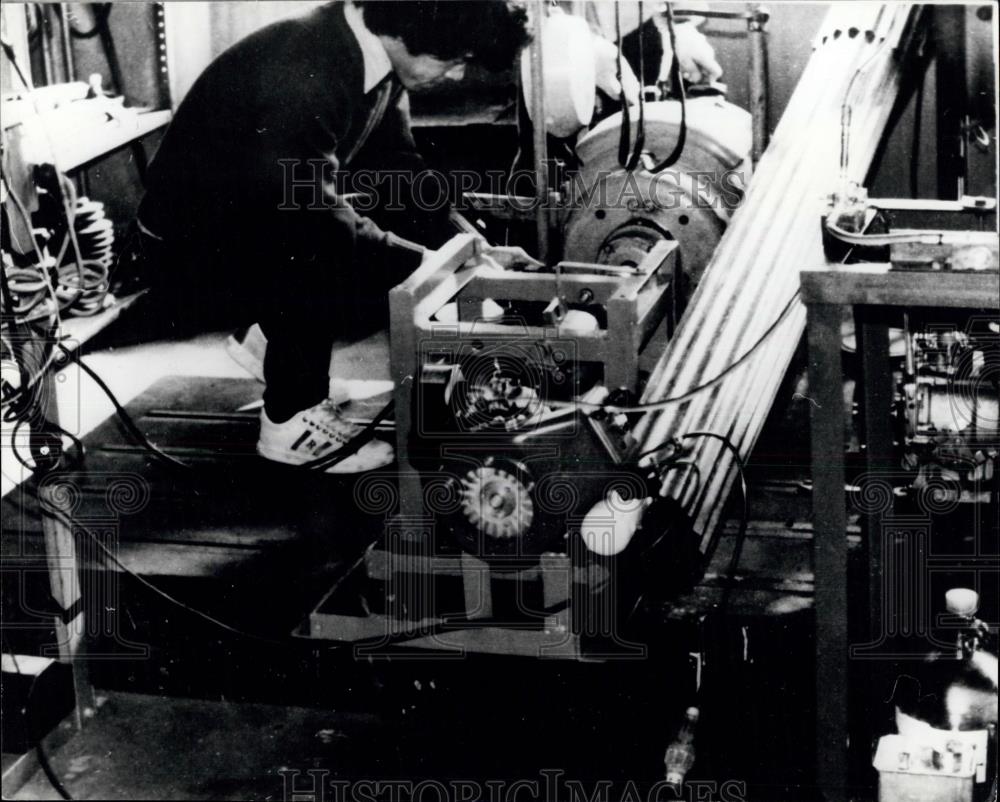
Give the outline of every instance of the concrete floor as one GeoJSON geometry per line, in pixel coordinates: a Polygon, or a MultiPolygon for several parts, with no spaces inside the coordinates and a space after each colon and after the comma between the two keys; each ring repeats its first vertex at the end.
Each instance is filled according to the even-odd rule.
{"type": "MultiPolygon", "coordinates": [[[[309,783],[308,770],[321,766],[333,777],[342,776],[345,765],[355,766],[354,752],[362,741],[375,748],[377,716],[290,707],[177,699],[116,692],[107,696],[98,716],[51,758],[51,767],[74,799],[264,800],[285,798],[282,771],[302,771],[297,788],[309,783]]],[[[40,771],[18,792],[3,798],[21,800],[61,799],[40,771]]]]}
{"type": "MultiPolygon", "coordinates": [[[[165,376],[194,376],[212,378],[247,378],[249,374],[226,353],[225,344],[228,333],[211,333],[183,341],[163,341],[97,351],[86,355],[85,362],[100,375],[124,406],[165,376]]],[[[366,397],[390,390],[387,333],[382,332],[356,343],[340,343],[334,347],[331,360],[331,375],[355,397],[366,397]]],[[[71,364],[55,376],[60,425],[81,439],[114,413],[110,400],[77,366],[71,364]]],[[[0,495],[5,495],[25,478],[27,472],[13,459],[5,459],[0,474],[0,495]]],[[[22,454],[27,452],[28,428],[24,426],[18,435],[18,445],[22,454]]],[[[0,437],[4,443],[8,442],[12,426],[5,423],[0,437]]]]}
{"type": "MultiPolygon", "coordinates": [[[[244,644],[236,648],[215,632],[199,633],[187,622],[170,615],[172,630],[163,625],[163,646],[184,656],[186,692],[139,684],[114,685],[97,717],[52,758],[52,765],[75,799],[280,799],[288,797],[280,771],[322,770],[328,778],[476,778],[537,779],[540,768],[556,768],[582,778],[655,777],[660,768],[667,727],[677,711],[664,715],[664,701],[651,702],[650,687],[669,698],[677,685],[661,677],[608,674],[601,666],[560,666],[495,659],[453,666],[454,682],[441,678],[445,668],[417,663],[393,666],[391,682],[381,668],[310,665],[316,688],[333,688],[332,697],[354,695],[348,705],[317,691],[281,661],[296,662],[285,653],[244,644]],[[189,677],[216,674],[227,689],[222,697],[203,684],[200,693],[213,699],[180,698],[199,691],[189,677]],[[230,676],[246,679],[239,702],[227,702],[237,690],[226,685],[230,676]],[[429,677],[436,677],[439,690],[428,700],[429,677]],[[127,693],[122,687],[164,694],[127,693]]],[[[721,699],[716,711],[703,710],[704,730],[717,729],[720,739],[711,776],[771,778],[772,769],[757,768],[738,743],[765,721],[764,710],[778,705],[762,691],[768,685],[787,701],[800,669],[792,667],[810,650],[808,642],[791,634],[801,611],[783,610],[787,618],[763,633],[762,655],[730,681],[732,699],[721,699]],[[776,645],[790,640],[805,650],[792,664],[776,645]],[[742,726],[729,726],[734,705],[745,709],[742,726]]],[[[96,351],[85,358],[126,404],[167,376],[248,378],[225,352],[225,334],[212,334],[184,342],[164,342],[96,351]]],[[[358,398],[385,389],[389,361],[385,335],[334,350],[332,374],[346,380],[358,398]]],[[[114,413],[110,403],[85,376],[70,368],[56,386],[63,424],[82,437],[114,413]]],[[[58,799],[43,775],[38,773],[18,794],[4,797],[18,799],[58,799]]],[[[150,603],[149,621],[166,621],[167,615],[150,603]]],[[[794,791],[774,789],[773,798],[796,798],[794,791]]],[[[754,741],[774,744],[774,735],[759,732],[754,741]]],[[[746,563],[758,561],[751,548],[746,563]]],[[[186,586],[181,597],[195,598],[186,586]]],[[[303,774],[295,787],[310,782],[303,774]]],[[[684,701],[671,697],[665,707],[684,701]]]]}

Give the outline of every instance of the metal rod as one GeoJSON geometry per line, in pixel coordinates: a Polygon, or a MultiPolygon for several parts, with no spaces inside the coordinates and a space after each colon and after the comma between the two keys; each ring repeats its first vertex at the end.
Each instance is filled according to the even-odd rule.
{"type": "Polygon", "coordinates": [[[51,33],[51,27],[48,15],[48,7],[44,4],[38,4],[35,8],[43,59],[43,85],[51,85],[55,78],[54,64],[50,37],[51,33]]]}
{"type": "Polygon", "coordinates": [[[750,49],[750,71],[749,78],[750,110],[752,118],[752,146],[751,151],[752,165],[756,166],[768,144],[769,138],[769,94],[767,76],[767,58],[765,25],[770,15],[759,4],[750,4],[747,15],[749,45],[750,49]]]}
{"type": "Polygon", "coordinates": [[[71,82],[75,80],[76,75],[72,44],[69,11],[66,4],[60,3],[58,8],[61,30],[61,35],[64,66],[64,77],[67,82],[71,82]]]}
{"type": "Polygon", "coordinates": [[[547,149],[542,42],[542,36],[545,11],[545,0],[535,0],[531,6],[532,26],[532,41],[530,47],[530,73],[534,161],[536,192],[536,207],[535,214],[538,249],[538,258],[547,264],[549,255],[548,184],[547,149]]]}

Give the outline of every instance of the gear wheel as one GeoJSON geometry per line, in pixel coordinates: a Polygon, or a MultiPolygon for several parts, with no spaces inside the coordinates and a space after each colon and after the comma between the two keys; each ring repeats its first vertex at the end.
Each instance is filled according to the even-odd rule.
{"type": "Polygon", "coordinates": [[[461,480],[460,497],[461,510],[469,523],[480,532],[491,538],[505,540],[522,537],[529,531],[534,518],[534,506],[531,496],[532,482],[524,483],[517,470],[509,471],[496,465],[492,459],[488,459],[482,466],[469,470],[461,480]]]}

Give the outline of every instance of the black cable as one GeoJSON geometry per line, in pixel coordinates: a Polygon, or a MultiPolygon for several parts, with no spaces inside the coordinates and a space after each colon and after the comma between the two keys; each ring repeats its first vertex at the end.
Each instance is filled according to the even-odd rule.
{"type": "Polygon", "coordinates": [[[35,466],[24,459],[19,450],[17,443],[17,438],[21,427],[27,423],[27,418],[21,418],[16,422],[12,432],[11,441],[11,450],[15,458],[22,467],[31,473],[35,472],[35,466]]]}
{"type": "MultiPolygon", "coordinates": [[[[631,172],[635,170],[638,165],[645,147],[645,101],[643,81],[644,77],[644,48],[642,31],[643,5],[642,0],[638,1],[638,9],[640,26],[637,30],[638,35],[639,61],[639,96],[638,100],[639,112],[638,126],[635,143],[627,160],[623,166],[626,171],[631,172]]],[[[623,118],[628,118],[630,112],[626,105],[622,110],[623,118]]]]}
{"type": "Polygon", "coordinates": [[[685,401],[705,390],[714,386],[741,365],[761,347],[777,329],[794,306],[794,302],[799,298],[800,293],[797,289],[776,319],[752,346],[737,359],[711,379],[680,395],[654,401],[627,406],[590,402],[580,400],[568,401],[548,401],[549,406],[556,407],[584,408],[604,411],[614,414],[624,413],[625,414],[640,413],[667,408],[672,404],[685,401]]]}
{"type": "Polygon", "coordinates": [[[719,440],[733,454],[738,472],[740,482],[742,498],[742,517],[724,583],[723,594],[719,606],[719,613],[724,616],[728,611],[731,592],[736,582],[736,574],[744,546],[749,523],[749,501],[748,486],[745,474],[745,466],[738,449],[728,437],[714,432],[700,431],[683,434],[680,439],[688,439],[701,437],[719,440]]]}
{"type": "Polygon", "coordinates": [[[73,798],[63,784],[51,765],[40,738],[35,745],[36,757],[43,772],[53,789],[59,794],[62,799],[72,802],[73,798]]]}
{"type": "Polygon", "coordinates": [[[258,641],[279,645],[300,642],[294,638],[279,639],[253,633],[231,625],[176,598],[125,565],[111,549],[83,522],[72,519],[43,498],[36,491],[25,486],[21,490],[37,502],[43,514],[55,519],[68,528],[83,534],[123,573],[131,577],[147,589],[176,607],[187,612],[232,634],[258,641]]]}
{"type": "MultiPolygon", "coordinates": [[[[25,491],[37,501],[43,513],[58,520],[64,525],[87,536],[109,560],[114,563],[121,572],[131,577],[147,589],[174,606],[234,635],[259,642],[284,646],[291,644],[309,645],[310,650],[316,646],[298,638],[279,639],[251,632],[231,625],[176,598],[123,564],[119,558],[83,523],[74,521],[45,501],[33,490],[25,491]]],[[[510,625],[509,619],[473,618],[461,616],[442,619],[436,623],[420,629],[369,637],[358,640],[326,645],[326,649],[336,651],[382,645],[398,644],[421,639],[468,626],[510,625]]],[[[335,586],[334,589],[360,567],[372,546],[369,546],[365,551],[347,570],[335,586]]],[[[538,612],[539,618],[554,614],[568,606],[565,601],[538,612]]]]}
{"type": "Polygon", "coordinates": [[[121,423],[128,434],[153,457],[168,466],[186,471],[194,470],[193,466],[168,454],[160,449],[149,440],[138,427],[130,415],[98,373],[84,362],[80,353],[69,349],[59,343],[58,348],[70,359],[76,362],[80,367],[98,386],[111,402],[121,423]]]}
{"type": "Polygon", "coordinates": [[[621,23],[619,3],[615,2],[615,24],[617,48],[616,75],[620,88],[620,97],[622,120],[620,128],[618,155],[619,164],[624,168],[630,160],[631,136],[631,123],[623,76],[623,70],[622,66],[623,54],[621,23]]]}
{"type": "Polygon", "coordinates": [[[107,14],[99,19],[98,32],[109,69],[114,90],[119,95],[125,96],[124,78],[118,56],[114,39],[109,23],[110,7],[107,14]]]}
{"type": "MultiPolygon", "coordinates": [[[[85,363],[78,351],[73,351],[58,343],[59,348],[83,370],[98,386],[111,402],[119,419],[127,433],[154,458],[173,468],[177,468],[187,471],[198,470],[195,466],[178,459],[160,449],[147,438],[107,384],[96,371],[85,363]]],[[[326,470],[336,465],[356,453],[373,438],[378,426],[387,418],[394,408],[394,403],[390,400],[359,432],[356,436],[335,451],[295,467],[299,469],[326,470]]]]}
{"type": "Polygon", "coordinates": [[[668,2],[665,6],[665,14],[672,51],[671,74],[671,81],[680,101],[681,115],[680,127],[676,144],[668,156],[649,171],[653,174],[657,174],[670,167],[678,161],[683,153],[686,142],[687,132],[686,106],[687,100],[684,82],[680,73],[680,66],[677,47],[674,17],[671,6],[668,2]]]}
{"type": "MultiPolygon", "coordinates": [[[[69,793],[58,776],[52,768],[42,744],[42,737],[39,732],[35,745],[36,758],[46,778],[52,787],[62,799],[72,802],[73,798],[69,793]]],[[[21,710],[29,742],[35,738],[31,713],[31,703],[40,674],[35,674],[32,678],[25,699],[24,705],[21,710]]],[[[24,676],[14,651],[8,642],[7,646],[16,673],[20,676],[24,676]]]]}
{"type": "Polygon", "coordinates": [[[0,46],[7,57],[22,84],[30,91],[32,87],[30,83],[22,71],[18,62],[12,46],[6,41],[0,38],[0,46]]]}
{"type": "Polygon", "coordinates": [[[373,439],[378,425],[387,418],[394,408],[394,401],[390,401],[349,441],[334,451],[298,466],[298,467],[313,470],[326,470],[338,464],[356,453],[366,444],[373,439]]]}
{"type": "Polygon", "coordinates": [[[78,31],[70,22],[70,32],[73,37],[79,39],[85,39],[92,38],[100,33],[101,26],[106,23],[113,9],[113,3],[97,3],[93,4],[89,4],[92,8],[95,20],[94,24],[88,31],[78,31]]]}

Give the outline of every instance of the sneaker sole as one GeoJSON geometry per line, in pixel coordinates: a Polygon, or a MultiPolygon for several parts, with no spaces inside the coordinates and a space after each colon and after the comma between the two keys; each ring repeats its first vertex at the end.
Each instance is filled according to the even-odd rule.
{"type": "MultiPolygon", "coordinates": [[[[356,474],[376,470],[391,464],[395,461],[394,449],[390,449],[385,460],[369,466],[356,466],[356,459],[363,454],[366,445],[356,453],[322,472],[334,474],[356,474]]],[[[288,459],[288,452],[271,449],[258,443],[256,449],[258,455],[269,461],[292,467],[299,467],[313,460],[309,458],[288,459]]]]}

